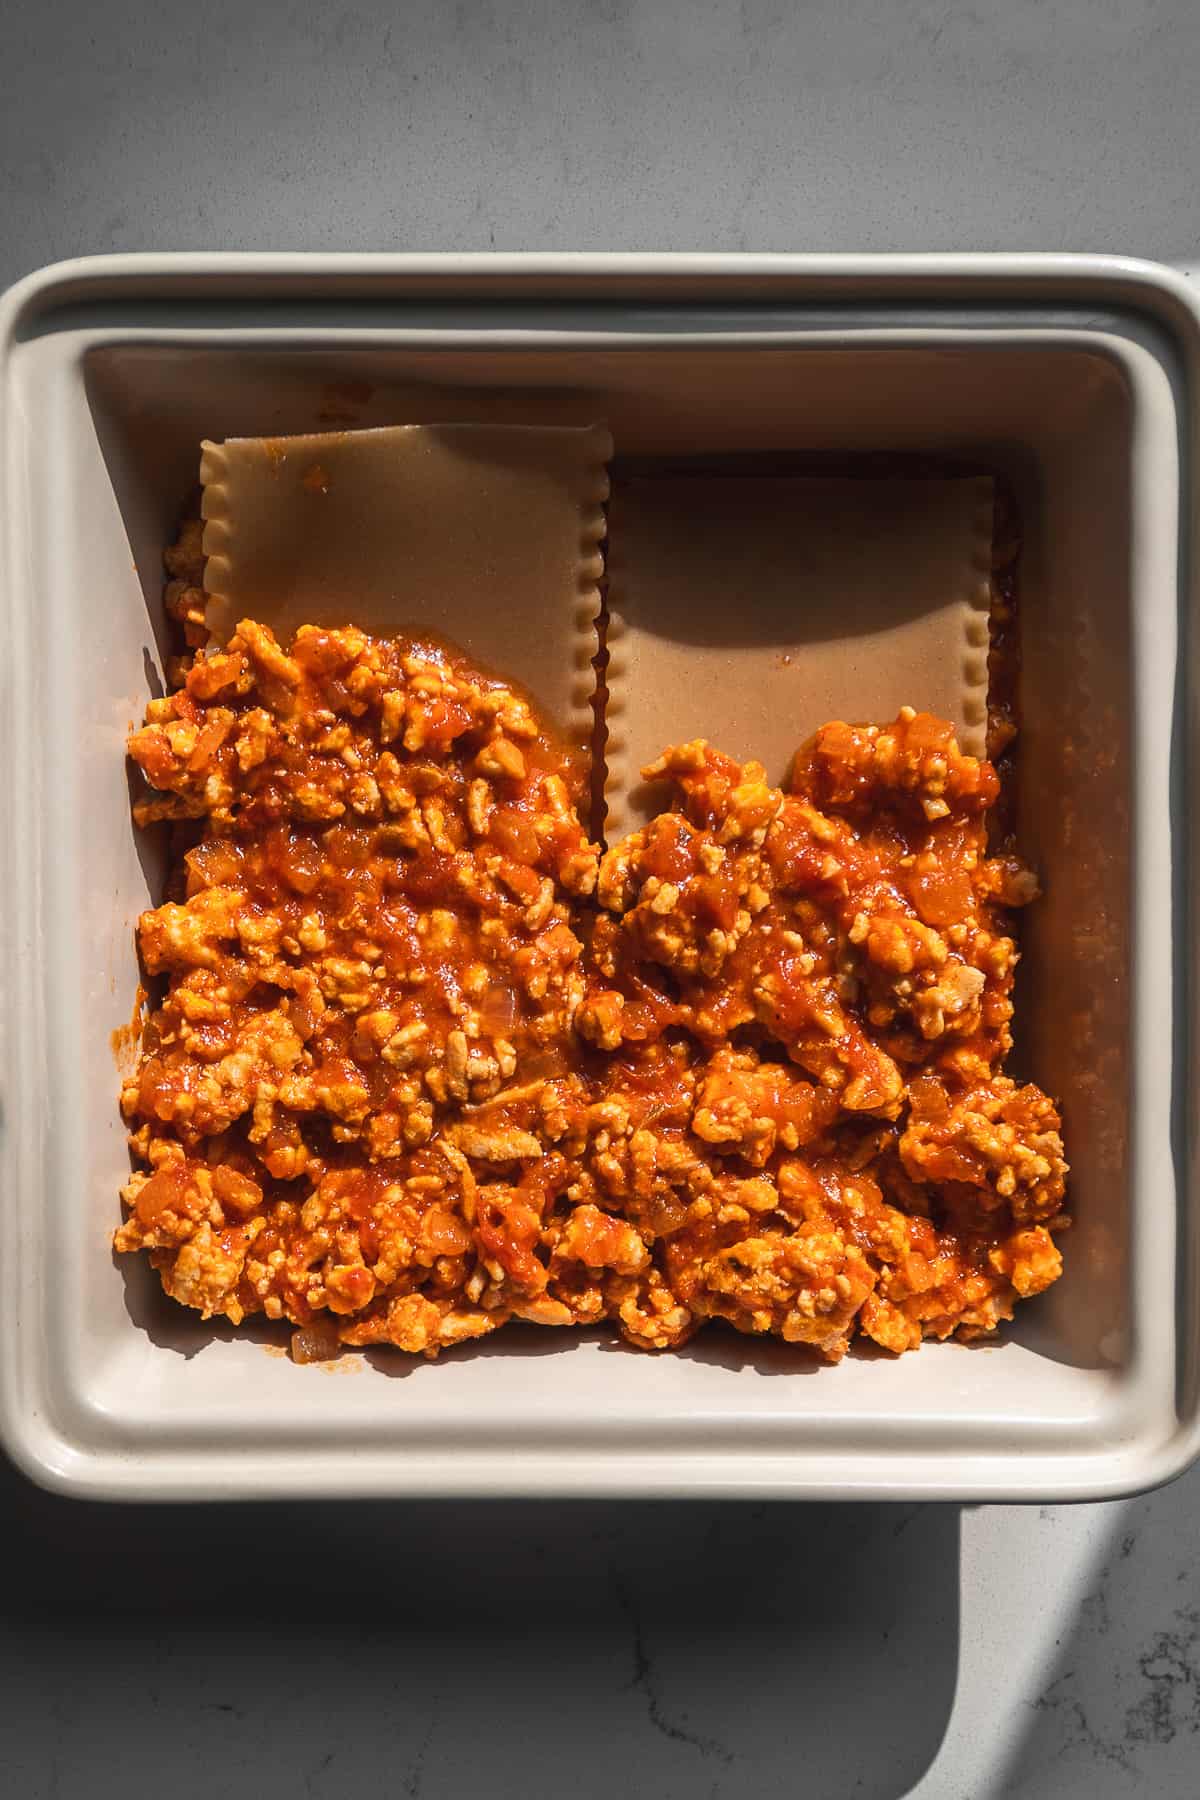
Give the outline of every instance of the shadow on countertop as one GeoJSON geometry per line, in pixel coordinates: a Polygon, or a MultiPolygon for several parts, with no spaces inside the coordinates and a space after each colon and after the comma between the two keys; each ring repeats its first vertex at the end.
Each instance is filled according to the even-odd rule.
{"type": "Polygon", "coordinates": [[[958,1656],[959,1510],[956,1506],[666,1503],[390,1502],[199,1506],[107,1506],[46,1495],[1,1464],[5,1702],[0,1711],[0,1767],[26,1799],[164,1791],[174,1799],[279,1795],[340,1796],[366,1788],[420,1800],[496,1800],[653,1794],[658,1800],[809,1795],[899,1800],[934,1760],[953,1705],[958,1656]]]}

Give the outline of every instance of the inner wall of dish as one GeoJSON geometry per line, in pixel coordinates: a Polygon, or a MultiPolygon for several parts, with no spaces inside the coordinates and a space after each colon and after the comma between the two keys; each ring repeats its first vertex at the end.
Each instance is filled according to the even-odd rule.
{"type": "MultiPolygon", "coordinates": [[[[1015,1073],[1033,1077],[1063,1102],[1077,1227],[1065,1243],[1066,1277],[1047,1295],[1018,1311],[1014,1334],[1033,1351],[1081,1369],[1119,1366],[1125,1357],[1129,1299],[1129,715],[1131,400],[1119,368],[1100,352],[1001,345],[930,348],[330,349],[286,352],[212,345],[185,348],[129,345],[89,351],[84,372],[90,417],[138,575],[105,601],[136,610],[147,685],[131,704],[140,708],[163,650],[161,552],[196,477],[199,439],[377,424],[487,419],[550,423],[608,422],[622,458],[885,452],[934,454],[1009,480],[1025,529],[1021,571],[1023,732],[1018,760],[1020,841],[1042,874],[1047,897],[1024,918],[1015,1073]]],[[[129,1018],[137,983],[132,924],[162,880],[153,849],[140,845],[133,887],[119,894],[120,920],[103,947],[111,1029],[129,1018]]],[[[161,1299],[144,1260],[122,1259],[130,1310],[181,1348],[203,1328],[161,1299]]],[[[90,1210],[105,1230],[116,1220],[119,1153],[95,1158],[90,1210]]],[[[108,1147],[118,1143],[115,1073],[89,1090],[92,1129],[108,1147]]]]}

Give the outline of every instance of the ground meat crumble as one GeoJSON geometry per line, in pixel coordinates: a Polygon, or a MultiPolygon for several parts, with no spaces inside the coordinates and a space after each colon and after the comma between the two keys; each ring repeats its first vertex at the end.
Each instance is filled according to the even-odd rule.
{"type": "MultiPolygon", "coordinates": [[[[164,990],[121,1098],[136,1163],[116,1248],[148,1251],[168,1294],[203,1314],[291,1320],[300,1359],[373,1343],[429,1354],[517,1319],[556,1327],[612,1321],[631,1344],[668,1349],[714,1318],[840,1359],[856,1332],[895,1353],[935,1338],[981,1336],[1058,1277],[1066,1166],[1054,1102],[1006,1075],[1015,953],[1006,911],[1036,897],[1036,880],[1012,853],[989,854],[985,827],[999,787],[991,764],[960,754],[949,725],[906,708],[889,726],[827,725],[799,754],[784,790],[700,740],[670,749],[646,774],[673,782],[678,804],[602,855],[579,824],[587,773],[517,694],[439,647],[306,626],[285,649],[263,625],[245,619],[226,648],[181,662],[178,691],[151,703],[128,748],[156,794],[136,804],[139,823],[169,820],[189,839],[170,898],[138,922],[143,965],[164,990]]],[[[167,600],[198,645],[196,545],[178,548],[167,600]]]]}

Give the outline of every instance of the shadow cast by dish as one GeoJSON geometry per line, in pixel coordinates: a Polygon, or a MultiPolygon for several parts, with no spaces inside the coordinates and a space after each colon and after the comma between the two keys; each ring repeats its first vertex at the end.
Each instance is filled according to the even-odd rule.
{"type": "Polygon", "coordinates": [[[953,1706],[958,1655],[959,1508],[947,1506],[418,1503],[112,1508],[38,1494],[6,1465],[0,1471],[0,1497],[10,1548],[5,1629],[16,1641],[4,1714],[38,1750],[22,1764],[24,1792],[47,1793],[50,1766],[81,1770],[116,1752],[113,1733],[135,1690],[156,1715],[154,1736],[122,1729],[118,1759],[126,1792],[157,1791],[164,1740],[185,1751],[169,1782],[177,1800],[207,1797],[207,1770],[237,1766],[236,1791],[342,1795],[364,1788],[467,1800],[511,1800],[567,1792],[592,1800],[620,1793],[790,1800],[796,1792],[900,1800],[934,1760],[953,1706]],[[52,1695],[41,1675],[51,1654],[59,1674],[52,1695]]]}

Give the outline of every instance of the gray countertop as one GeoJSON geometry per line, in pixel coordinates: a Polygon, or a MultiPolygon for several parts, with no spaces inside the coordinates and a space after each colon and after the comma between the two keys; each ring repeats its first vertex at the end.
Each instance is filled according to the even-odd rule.
{"type": "MultiPolygon", "coordinates": [[[[1200,1472],[1132,1503],[1056,1508],[481,1504],[107,1509],[51,1499],[1,1470],[0,1759],[5,1792],[27,1796],[340,1796],[363,1789],[439,1800],[617,1794],[1035,1800],[1200,1794],[1200,1472]]],[[[136,248],[1101,249],[1188,260],[1200,253],[1200,11],[1191,0],[947,5],[948,0],[655,5],[626,0],[531,4],[158,0],[40,0],[0,11],[0,283],[66,254],[136,248]]]]}

